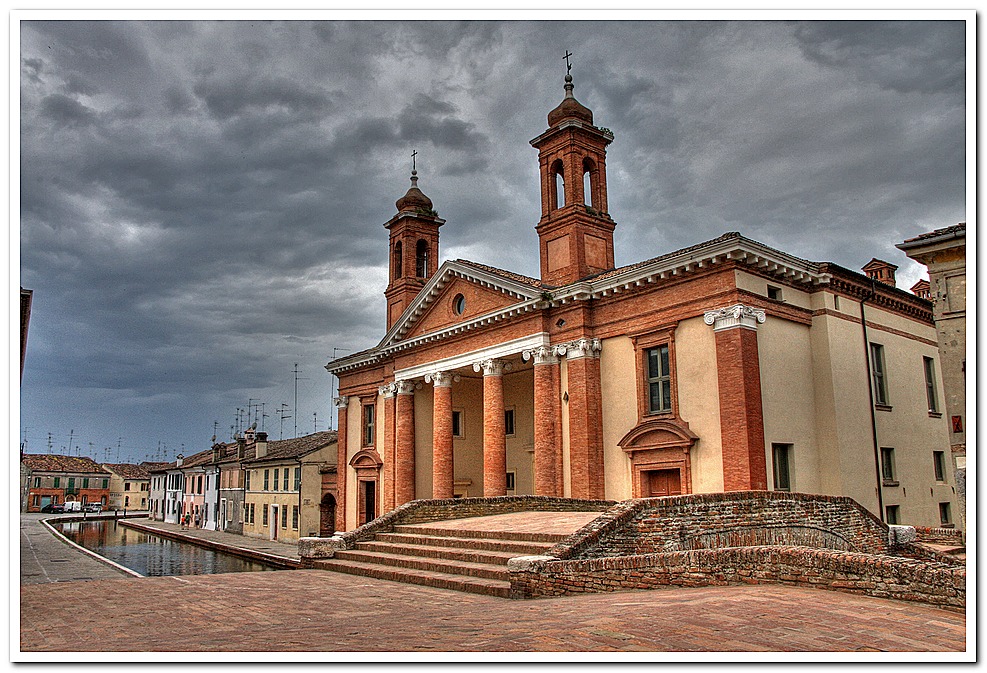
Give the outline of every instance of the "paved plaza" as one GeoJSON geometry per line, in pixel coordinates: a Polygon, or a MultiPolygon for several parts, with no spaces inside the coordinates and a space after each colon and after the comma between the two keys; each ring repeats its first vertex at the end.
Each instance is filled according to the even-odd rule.
{"type": "Polygon", "coordinates": [[[965,650],[965,615],[921,605],[827,591],[770,585],[658,590],[517,601],[314,570],[130,579],[57,541],[26,532],[41,524],[22,518],[22,558],[27,549],[39,567],[47,560],[49,578],[57,566],[59,575],[45,584],[21,583],[20,647],[23,652],[135,652],[158,651],[217,652],[526,652],[799,651],[820,652],[956,652],[965,650]]]}

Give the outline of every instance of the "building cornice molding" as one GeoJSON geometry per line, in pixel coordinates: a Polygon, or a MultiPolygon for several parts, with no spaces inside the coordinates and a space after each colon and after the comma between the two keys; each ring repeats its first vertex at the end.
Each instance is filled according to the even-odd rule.
{"type": "Polygon", "coordinates": [[[738,303],[731,306],[704,312],[704,322],[714,328],[714,332],[737,328],[744,328],[757,331],[757,324],[766,322],[766,312],[762,309],[738,303]]]}
{"type": "Polygon", "coordinates": [[[539,332],[491,346],[430,362],[417,365],[399,370],[395,370],[394,375],[397,380],[412,380],[434,375],[437,372],[449,372],[460,368],[472,367],[475,363],[491,360],[502,359],[522,351],[535,349],[541,346],[549,346],[549,335],[545,332],[539,332]]]}

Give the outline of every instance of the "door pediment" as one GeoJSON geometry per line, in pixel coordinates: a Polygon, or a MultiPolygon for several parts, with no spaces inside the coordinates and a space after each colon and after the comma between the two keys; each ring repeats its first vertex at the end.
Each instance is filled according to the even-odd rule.
{"type": "Polygon", "coordinates": [[[651,419],[640,423],[629,431],[617,444],[625,451],[632,454],[638,451],[668,449],[675,449],[687,452],[695,443],[700,438],[689,429],[688,423],[679,419],[651,419]]]}

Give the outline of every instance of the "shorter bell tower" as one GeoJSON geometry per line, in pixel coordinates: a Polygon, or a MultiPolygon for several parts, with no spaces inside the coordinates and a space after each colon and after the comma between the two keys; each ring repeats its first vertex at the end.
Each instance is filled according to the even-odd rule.
{"type": "Polygon", "coordinates": [[[389,283],[385,291],[387,302],[387,330],[391,328],[419,293],[429,278],[433,276],[438,268],[439,228],[444,222],[433,209],[432,202],[417,186],[418,179],[417,170],[412,169],[411,186],[406,194],[395,203],[398,211],[384,226],[389,230],[389,283]]]}
{"type": "Polygon", "coordinates": [[[554,285],[565,285],[594,274],[614,268],[613,232],[616,226],[608,214],[606,176],[606,147],[614,140],[611,131],[593,125],[593,112],[574,99],[572,77],[568,72],[565,77],[565,97],[561,104],[548,114],[549,129],[529,142],[539,151],[542,215],[536,228],[540,244],[541,280],[554,285]]]}

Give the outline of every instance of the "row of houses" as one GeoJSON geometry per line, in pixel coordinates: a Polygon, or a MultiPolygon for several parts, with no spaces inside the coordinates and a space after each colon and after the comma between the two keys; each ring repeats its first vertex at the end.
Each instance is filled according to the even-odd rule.
{"type": "Polygon", "coordinates": [[[325,431],[291,439],[268,441],[267,433],[250,429],[231,443],[215,443],[211,448],[187,457],[181,456],[172,463],[150,470],[150,492],[149,514],[152,519],[179,524],[187,515],[191,526],[295,543],[299,537],[332,535],[335,531],[337,454],[335,431],[325,431]]]}
{"type": "Polygon", "coordinates": [[[38,512],[50,506],[79,500],[82,504],[99,503],[103,509],[124,510],[147,510],[150,500],[150,470],[168,464],[164,463],[145,462],[138,464],[116,463],[98,463],[91,458],[49,454],[24,454],[21,460],[21,511],[38,512]]]}

